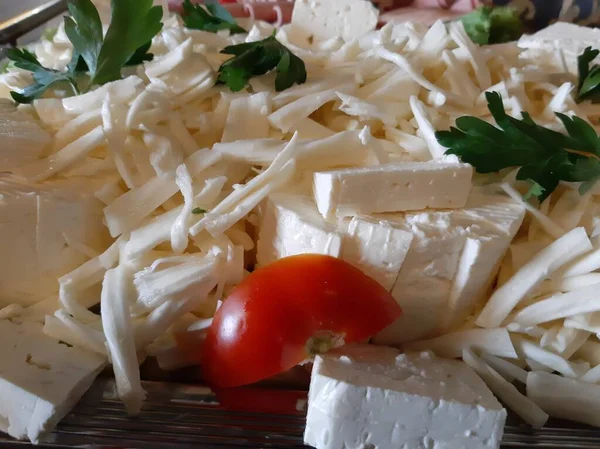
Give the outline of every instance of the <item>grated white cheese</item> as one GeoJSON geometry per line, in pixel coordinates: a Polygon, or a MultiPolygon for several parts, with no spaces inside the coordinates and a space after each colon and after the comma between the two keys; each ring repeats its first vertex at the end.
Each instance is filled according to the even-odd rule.
{"type": "Polygon", "coordinates": [[[509,280],[494,292],[477,319],[476,324],[482,327],[491,328],[499,326],[519,302],[541,282],[562,266],[591,249],[592,245],[583,228],[576,228],[558,239],[539,253],[529,262],[524,266],[509,280]]]}

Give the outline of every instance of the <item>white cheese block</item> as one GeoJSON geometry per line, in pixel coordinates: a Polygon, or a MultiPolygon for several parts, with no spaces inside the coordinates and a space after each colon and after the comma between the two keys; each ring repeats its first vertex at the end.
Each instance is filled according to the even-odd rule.
{"type": "Polygon", "coordinates": [[[368,346],[349,346],[325,355],[316,357],[312,374],[304,442],[319,449],[361,449],[367,447],[378,449],[401,448],[490,449],[499,447],[507,412],[475,372],[463,362],[436,358],[429,353],[415,354],[403,354],[391,348],[368,346]]]}
{"type": "Polygon", "coordinates": [[[3,251],[3,259],[0,263],[0,307],[13,303],[27,306],[58,292],[57,278],[75,269],[89,258],[78,247],[82,244],[100,253],[109,245],[109,239],[102,221],[102,203],[93,196],[93,186],[74,181],[46,183],[42,186],[25,183],[10,176],[0,176],[0,247],[3,251]]]}
{"type": "Polygon", "coordinates": [[[392,293],[405,312],[396,322],[376,336],[375,342],[382,344],[396,345],[413,340],[431,337],[458,325],[472,313],[495,277],[501,261],[524,218],[524,208],[504,195],[498,194],[486,188],[474,188],[465,209],[398,214],[387,214],[383,216],[400,228],[413,234],[412,244],[393,289],[392,293]]]}
{"type": "Polygon", "coordinates": [[[0,99],[0,171],[8,171],[39,158],[45,147],[49,145],[51,138],[47,131],[43,130],[36,120],[28,114],[17,109],[12,101],[0,99]]]}
{"type": "Polygon", "coordinates": [[[518,44],[519,48],[534,49],[555,49],[559,48],[567,52],[576,56],[582,52],[588,47],[595,48],[600,37],[600,30],[565,22],[557,22],[531,35],[525,35],[519,39],[518,44]]]}
{"type": "Polygon", "coordinates": [[[365,0],[296,0],[294,7],[291,21],[292,29],[299,35],[313,38],[317,40],[325,40],[340,37],[347,41],[360,37],[376,28],[379,15],[377,8],[369,1],[365,0]]]}
{"type": "Polygon", "coordinates": [[[18,439],[28,439],[36,443],[43,434],[52,430],[56,425],[71,409],[90,386],[97,375],[106,364],[105,358],[58,342],[42,333],[42,325],[35,323],[24,323],[19,325],[5,320],[0,322],[0,332],[2,368],[0,372],[0,429],[18,439]]]}
{"type": "Polygon", "coordinates": [[[518,46],[526,51],[521,54],[521,58],[532,60],[537,65],[549,65],[553,68],[563,71],[565,62],[568,70],[574,73],[577,73],[577,57],[588,47],[596,48],[598,40],[600,39],[600,30],[593,28],[578,25],[564,21],[555,23],[531,35],[525,35],[520,38],[518,42],[518,46]]]}
{"type": "Polygon", "coordinates": [[[336,225],[324,221],[317,211],[310,198],[298,195],[282,194],[270,195],[261,206],[261,223],[257,247],[257,261],[259,265],[263,266],[283,257],[308,253],[324,254],[339,258],[343,236],[338,231],[336,225]]]}
{"type": "Polygon", "coordinates": [[[390,222],[377,220],[364,216],[355,216],[349,223],[343,239],[341,258],[350,263],[374,279],[387,289],[391,290],[395,283],[410,246],[413,237],[411,233],[400,229],[390,222]]]}
{"type": "Polygon", "coordinates": [[[358,213],[364,214],[401,211],[418,210],[429,208],[440,209],[464,207],[471,189],[472,165],[450,161],[432,161],[430,162],[402,162],[370,167],[318,172],[314,174],[314,195],[320,213],[327,218],[352,216],[358,213]]]}

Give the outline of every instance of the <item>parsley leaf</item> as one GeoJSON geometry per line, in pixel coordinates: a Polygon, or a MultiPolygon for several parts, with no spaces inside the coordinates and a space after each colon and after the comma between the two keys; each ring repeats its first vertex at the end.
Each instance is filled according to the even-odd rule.
{"type": "Polygon", "coordinates": [[[519,14],[518,10],[512,7],[496,7],[482,6],[461,18],[466,33],[468,34],[472,41],[480,45],[494,44],[508,42],[518,39],[523,34],[524,26],[519,14]]]}
{"type": "Polygon", "coordinates": [[[244,89],[252,77],[265,74],[274,69],[277,71],[275,82],[276,91],[283,91],[296,83],[303,84],[307,78],[306,68],[304,62],[278,41],[273,35],[261,41],[240,44],[226,47],[221,53],[228,54],[236,56],[221,65],[219,69],[218,84],[225,84],[234,92],[244,89]]]}
{"type": "Polygon", "coordinates": [[[34,55],[27,51],[14,49],[9,51],[8,56],[15,66],[33,72],[34,84],[28,86],[21,92],[11,92],[13,99],[21,103],[28,103],[41,96],[49,88],[58,83],[65,82],[71,85],[75,94],[91,86],[121,79],[121,69],[127,65],[135,65],[154,58],[149,52],[152,39],[162,28],[162,7],[153,5],[153,0],[112,0],[112,11],[111,22],[105,37],[98,11],[90,0],[69,0],[68,5],[71,17],[65,17],[65,31],[74,48],[72,60],[68,64],[66,72],[44,68],[34,55]],[[88,77],[82,77],[86,72],[88,77]]]}
{"type": "Polygon", "coordinates": [[[542,202],[557,187],[560,181],[575,182],[582,183],[580,192],[586,192],[600,177],[600,139],[593,127],[579,117],[570,117],[563,114],[556,114],[564,125],[567,135],[543,127],[535,123],[526,112],[520,120],[509,116],[505,111],[500,94],[493,92],[486,94],[489,109],[498,127],[474,117],[461,117],[456,120],[456,126],[447,131],[436,132],[436,138],[441,145],[448,148],[447,153],[457,155],[462,161],[472,164],[478,173],[492,173],[507,168],[519,168],[516,179],[529,181],[533,184],[526,197],[536,197],[542,202]]]}
{"type": "Polygon", "coordinates": [[[192,4],[191,0],[184,0],[183,5],[183,12],[182,16],[184,24],[187,28],[201,30],[214,33],[221,30],[229,30],[231,34],[237,34],[246,33],[247,31],[236,23],[233,17],[226,8],[213,1],[205,3],[204,7],[197,4],[192,4]]]}
{"type": "Polygon", "coordinates": [[[207,214],[207,210],[203,209],[204,208],[197,207],[192,210],[192,214],[197,215],[207,214]]]}
{"type": "Polygon", "coordinates": [[[98,12],[93,3],[89,0],[69,0],[68,7],[71,17],[64,17],[65,32],[72,43],[76,52],[82,57],[91,73],[95,73],[97,69],[97,63],[103,42],[103,30],[101,20],[98,12]]]}
{"type": "MultiPolygon", "coordinates": [[[[153,6],[153,0],[112,0],[112,6],[111,21],[98,55],[95,67],[89,67],[92,80],[91,84],[102,84],[121,79],[121,70],[136,54],[141,47],[149,48],[148,42],[162,30],[162,18],[163,12],[161,6],[153,6]]],[[[78,3],[91,3],[90,0],[77,0],[78,3]]],[[[76,48],[83,56],[83,50],[76,48]]],[[[138,53],[137,60],[141,59],[138,53]]]]}
{"type": "Polygon", "coordinates": [[[593,49],[588,46],[578,58],[578,68],[579,78],[578,89],[576,97],[576,101],[579,102],[590,99],[595,102],[600,100],[600,65],[594,65],[590,66],[596,57],[600,54],[599,50],[593,49]]]}
{"type": "Polygon", "coordinates": [[[14,48],[9,50],[7,56],[13,63],[15,67],[32,72],[34,83],[21,91],[23,92],[11,92],[12,98],[19,103],[30,103],[36,98],[40,97],[48,88],[53,87],[60,83],[65,83],[70,84],[75,93],[79,93],[75,78],[74,72],[63,72],[43,67],[34,55],[27,50],[14,48]]]}

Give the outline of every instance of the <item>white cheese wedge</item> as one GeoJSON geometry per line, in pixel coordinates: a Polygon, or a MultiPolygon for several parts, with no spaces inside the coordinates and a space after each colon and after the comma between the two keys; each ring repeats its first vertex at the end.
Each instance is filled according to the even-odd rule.
{"type": "Polygon", "coordinates": [[[0,352],[3,361],[0,376],[0,429],[18,439],[28,439],[37,444],[42,435],[50,431],[71,409],[90,386],[97,375],[106,364],[106,359],[96,354],[62,344],[42,333],[42,325],[35,323],[25,323],[18,325],[9,321],[0,321],[0,339],[3,343],[0,352]]]}
{"type": "Polygon", "coordinates": [[[395,223],[400,228],[413,234],[412,244],[393,289],[392,293],[405,312],[397,321],[378,335],[375,340],[379,344],[397,345],[405,342],[434,336],[459,324],[472,313],[496,275],[501,261],[524,218],[524,209],[505,195],[497,194],[486,188],[474,188],[465,208],[454,210],[417,212],[401,214],[386,214],[381,216],[395,223]]]}
{"type": "Polygon", "coordinates": [[[17,109],[12,101],[2,99],[0,102],[0,138],[2,142],[0,154],[0,170],[7,171],[31,161],[37,159],[45,148],[51,141],[50,135],[43,129],[33,117],[28,114],[17,109]]]}
{"type": "Polygon", "coordinates": [[[300,0],[295,2],[292,18],[292,30],[307,37],[312,37],[316,40],[325,40],[340,37],[347,41],[357,38],[375,29],[379,15],[377,8],[371,2],[364,0],[300,0]]]}
{"type": "Polygon", "coordinates": [[[257,247],[257,261],[259,265],[263,266],[278,259],[289,256],[308,253],[324,254],[336,257],[340,256],[342,241],[342,235],[337,229],[336,225],[324,221],[317,211],[310,198],[282,193],[271,195],[261,204],[261,223],[257,247]]]}
{"type": "Polygon", "coordinates": [[[0,246],[3,252],[3,259],[0,265],[0,307],[13,303],[28,306],[58,292],[57,278],[75,269],[90,257],[80,251],[79,244],[99,252],[105,249],[109,243],[108,236],[102,222],[102,203],[96,199],[90,186],[80,182],[64,181],[47,183],[43,186],[28,184],[10,176],[0,176],[0,246]]]}
{"type": "Polygon", "coordinates": [[[409,250],[411,242],[413,238],[412,234],[396,227],[393,223],[377,220],[364,216],[355,216],[348,225],[342,244],[341,258],[350,263],[374,279],[387,289],[391,290],[395,283],[403,263],[409,250]]]}
{"type": "Polygon", "coordinates": [[[314,195],[320,213],[327,218],[334,216],[343,217],[352,216],[358,213],[376,213],[415,210],[430,208],[457,208],[464,207],[471,189],[472,168],[469,164],[447,161],[434,161],[430,162],[412,162],[395,163],[372,167],[346,169],[314,173],[314,195]]]}
{"type": "Polygon", "coordinates": [[[319,449],[341,448],[356,449],[368,447],[381,448],[491,449],[499,447],[507,412],[475,372],[463,362],[436,358],[429,353],[415,354],[403,354],[391,348],[368,346],[351,346],[316,358],[312,374],[304,442],[319,449]]]}

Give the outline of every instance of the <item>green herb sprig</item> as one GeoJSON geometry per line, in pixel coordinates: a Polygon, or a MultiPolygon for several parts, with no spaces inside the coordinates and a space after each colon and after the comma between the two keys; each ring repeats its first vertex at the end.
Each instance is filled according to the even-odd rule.
{"type": "Polygon", "coordinates": [[[527,113],[523,113],[520,120],[506,114],[500,93],[492,92],[486,94],[489,109],[498,127],[472,116],[459,117],[456,121],[456,126],[447,131],[436,132],[436,138],[441,145],[448,148],[447,153],[457,155],[462,161],[471,164],[478,173],[492,173],[508,168],[519,168],[516,179],[532,182],[532,187],[526,196],[536,197],[541,201],[547,198],[562,181],[581,183],[580,193],[586,193],[600,177],[600,139],[594,128],[581,118],[555,113],[566,129],[567,135],[536,124],[527,113]]]}
{"type": "Polygon", "coordinates": [[[154,57],[149,52],[152,38],[162,30],[162,7],[153,5],[153,0],[112,0],[111,21],[105,37],[103,33],[102,24],[98,11],[90,0],[69,0],[68,6],[71,17],[65,17],[65,31],[74,48],[72,59],[64,72],[43,67],[34,55],[26,50],[12,49],[8,54],[8,58],[13,61],[16,67],[32,72],[34,83],[19,92],[10,92],[13,99],[20,103],[29,103],[44,94],[48,88],[61,84],[68,84],[75,94],[86,91],[89,87],[121,79],[121,71],[125,66],[139,64],[154,57]]]}
{"type": "Polygon", "coordinates": [[[600,50],[592,49],[591,47],[587,47],[582,54],[578,56],[578,87],[576,97],[576,101],[579,102],[586,100],[590,100],[594,102],[600,101],[600,66],[592,63],[600,53],[600,50]]]}
{"type": "Polygon", "coordinates": [[[512,7],[496,7],[482,6],[461,18],[465,30],[473,42],[482,45],[495,44],[513,41],[517,39],[523,34],[524,26],[518,10],[512,7]]]}
{"type": "Polygon", "coordinates": [[[306,68],[304,62],[276,39],[274,35],[260,41],[240,44],[227,47],[220,52],[235,56],[220,66],[217,83],[225,85],[235,92],[243,89],[248,85],[250,78],[265,74],[275,69],[277,73],[275,81],[275,88],[278,93],[296,84],[303,84],[307,78],[306,68]]]}
{"type": "Polygon", "coordinates": [[[204,7],[198,4],[194,4],[189,0],[184,0],[182,17],[184,24],[187,28],[200,30],[215,33],[221,30],[229,30],[231,34],[239,34],[248,32],[244,28],[240,27],[228,10],[215,1],[209,1],[205,2],[204,7]]]}

